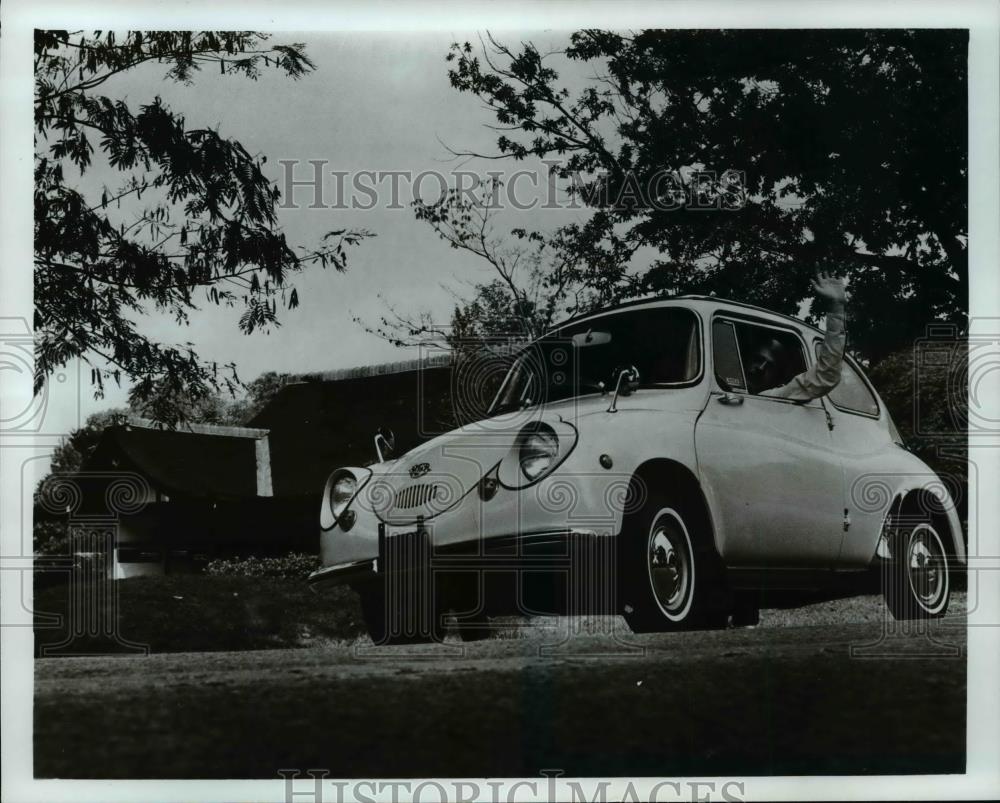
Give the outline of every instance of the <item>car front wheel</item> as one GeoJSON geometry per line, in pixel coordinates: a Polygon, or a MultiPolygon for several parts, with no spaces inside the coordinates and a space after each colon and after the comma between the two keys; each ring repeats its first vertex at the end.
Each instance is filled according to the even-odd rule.
{"type": "Polygon", "coordinates": [[[656,632],[724,626],[727,612],[713,605],[720,586],[719,562],[708,536],[695,526],[695,520],[679,505],[651,500],[624,534],[621,555],[620,594],[622,613],[633,632],[656,632]]]}
{"type": "Polygon", "coordinates": [[[900,527],[892,540],[891,558],[888,565],[884,593],[887,606],[897,620],[938,618],[946,613],[950,597],[950,567],[947,552],[942,539],[934,527],[927,523],[921,523],[911,527],[900,527]]]}

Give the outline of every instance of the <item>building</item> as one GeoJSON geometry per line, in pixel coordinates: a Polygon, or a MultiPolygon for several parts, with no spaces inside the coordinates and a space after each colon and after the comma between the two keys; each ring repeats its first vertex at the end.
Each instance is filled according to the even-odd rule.
{"type": "Polygon", "coordinates": [[[374,438],[379,428],[390,428],[395,434],[397,454],[453,427],[451,405],[452,362],[447,354],[437,358],[372,366],[304,376],[284,386],[268,404],[243,427],[187,425],[173,431],[137,418],[106,430],[84,468],[91,475],[112,477],[125,471],[139,478],[144,498],[119,515],[113,553],[107,571],[117,579],[150,574],[197,571],[215,557],[280,555],[291,551],[318,552],[318,502],[329,473],[339,465],[370,465],[376,458],[374,438]]]}

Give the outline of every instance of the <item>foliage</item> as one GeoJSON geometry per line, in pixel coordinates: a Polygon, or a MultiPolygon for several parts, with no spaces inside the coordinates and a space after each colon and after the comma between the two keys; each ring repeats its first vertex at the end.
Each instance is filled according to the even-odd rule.
{"type": "Polygon", "coordinates": [[[714,293],[794,314],[808,293],[808,280],[819,267],[850,276],[852,347],[873,363],[913,340],[931,319],[964,324],[967,311],[966,30],[650,30],[628,35],[587,29],[573,34],[565,50],[544,54],[529,42],[514,50],[490,36],[479,48],[455,42],[448,55],[451,86],[475,96],[495,116],[498,152],[471,156],[560,159],[556,173],[569,182],[569,194],[592,210],[585,221],[564,226],[545,239],[570,283],[593,290],[601,305],[648,294],[714,293]],[[595,76],[576,94],[561,85],[554,59],[580,63],[595,76]]]}
{"type": "Polygon", "coordinates": [[[100,440],[105,428],[121,423],[128,417],[129,410],[121,408],[113,408],[108,410],[95,413],[88,416],[83,426],[72,431],[53,451],[51,462],[52,473],[66,474],[78,472],[86,459],[100,440]]]}
{"type": "Polygon", "coordinates": [[[266,577],[305,580],[312,572],[319,568],[319,556],[295,552],[279,557],[259,557],[251,556],[212,560],[205,566],[205,573],[214,576],[261,577],[266,577]]]}
{"type": "Polygon", "coordinates": [[[68,556],[71,551],[68,528],[64,519],[42,518],[39,514],[39,509],[36,504],[33,522],[33,555],[62,556],[68,556]]]}
{"type": "Polygon", "coordinates": [[[569,282],[565,267],[540,235],[517,228],[510,237],[496,230],[496,199],[503,183],[494,177],[471,188],[452,189],[432,204],[417,198],[412,204],[416,219],[427,223],[435,233],[453,249],[460,250],[481,260],[495,276],[491,281],[471,284],[471,293],[455,293],[457,302],[449,324],[444,326],[427,311],[402,312],[390,303],[376,327],[355,318],[366,330],[402,347],[416,345],[473,353],[502,344],[525,342],[544,334],[569,302],[581,303],[580,296],[587,290],[569,282]]]}
{"type": "MultiPolygon", "coordinates": [[[[290,374],[268,371],[243,386],[234,396],[224,392],[198,397],[191,397],[179,392],[173,399],[173,406],[184,422],[229,426],[243,426],[270,401],[273,396],[289,381],[290,374]]],[[[137,402],[131,409],[132,414],[156,420],[156,409],[149,402],[137,402]]]]}
{"type": "Polygon", "coordinates": [[[120,37],[113,32],[37,31],[35,41],[35,273],[36,393],[55,369],[78,356],[89,363],[95,396],[101,397],[105,380],[132,380],[129,403],[170,424],[185,416],[185,404],[240,386],[234,364],[224,367],[199,359],[192,343],[158,343],[142,334],[134,319],[154,309],[185,325],[201,300],[215,306],[244,308],[238,327],[246,334],[278,325],[278,304],[291,310],[300,302],[290,276],[310,265],[347,269],[347,250],[369,233],[344,230],[329,231],[314,250],[289,245],[275,215],[280,192],[263,172],[266,156],[252,154],[239,141],[222,137],[216,128],[192,127],[158,97],[137,106],[97,91],[111,78],[146,63],[167,65],[165,78],[189,84],[204,65],[255,80],[268,68],[296,80],[314,69],[301,44],[267,45],[268,34],[249,32],[131,31],[120,37]],[[84,178],[97,159],[120,175],[120,182],[94,198],[84,178]],[[145,198],[146,204],[133,218],[124,214],[145,198]]]}
{"type": "Polygon", "coordinates": [[[291,374],[267,371],[246,385],[246,394],[230,404],[227,412],[228,422],[237,425],[245,425],[268,404],[271,399],[291,380],[291,374]]]}
{"type": "Polygon", "coordinates": [[[866,372],[889,410],[907,448],[929,465],[945,482],[956,501],[962,518],[966,517],[969,476],[967,433],[969,402],[965,368],[967,363],[968,345],[965,341],[957,340],[938,345],[938,353],[947,355],[948,359],[921,359],[921,347],[904,349],[890,355],[866,372]]]}
{"type": "Polygon", "coordinates": [[[71,550],[67,525],[65,517],[55,516],[42,505],[39,498],[46,481],[51,474],[73,474],[79,472],[87,458],[97,445],[106,427],[120,423],[127,418],[129,411],[121,408],[114,408],[89,415],[82,427],[75,429],[56,446],[52,453],[50,473],[36,485],[33,496],[33,554],[38,555],[68,555],[71,550]]]}

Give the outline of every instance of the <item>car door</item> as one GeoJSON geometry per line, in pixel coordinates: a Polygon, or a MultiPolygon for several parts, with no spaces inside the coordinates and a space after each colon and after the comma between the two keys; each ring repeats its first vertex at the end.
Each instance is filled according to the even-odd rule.
{"type": "Polygon", "coordinates": [[[699,471],[714,513],[717,538],[723,558],[729,567],[827,567],[837,558],[843,534],[843,476],[839,458],[832,449],[828,414],[819,401],[799,403],[749,392],[746,366],[753,357],[758,344],[779,341],[784,355],[780,385],[806,368],[806,350],[797,331],[756,320],[717,315],[711,327],[713,365],[710,394],[696,426],[695,437],[699,471]]]}
{"type": "MultiPolygon", "coordinates": [[[[849,525],[843,539],[838,563],[846,567],[865,567],[870,560],[890,506],[897,479],[894,475],[898,465],[898,447],[894,445],[886,411],[882,410],[876,395],[856,364],[848,357],[842,365],[841,380],[825,399],[831,410],[835,424],[833,435],[834,447],[840,458],[844,476],[844,507],[849,517],[849,525]]],[[[936,481],[936,476],[929,470],[921,481],[936,481]]],[[[813,341],[814,352],[819,344],[819,339],[813,341]]]]}

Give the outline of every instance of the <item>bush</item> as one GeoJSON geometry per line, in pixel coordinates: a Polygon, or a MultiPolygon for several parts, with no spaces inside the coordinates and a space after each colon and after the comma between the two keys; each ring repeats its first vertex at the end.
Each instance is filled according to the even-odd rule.
{"type": "Polygon", "coordinates": [[[908,449],[920,458],[942,478],[953,497],[963,525],[967,520],[967,508],[969,473],[966,425],[968,418],[968,393],[967,378],[963,369],[967,359],[967,346],[961,339],[950,343],[950,361],[920,360],[921,350],[910,348],[890,355],[866,372],[888,408],[908,449]]]}
{"type": "Polygon", "coordinates": [[[36,555],[43,555],[64,556],[70,554],[69,534],[68,527],[65,519],[53,519],[43,517],[37,505],[35,509],[33,528],[33,550],[36,555]]]}
{"type": "Polygon", "coordinates": [[[205,573],[213,576],[240,577],[266,577],[299,580],[304,580],[320,566],[319,556],[302,553],[290,553],[279,557],[257,557],[253,556],[211,560],[205,567],[205,573]]]}

